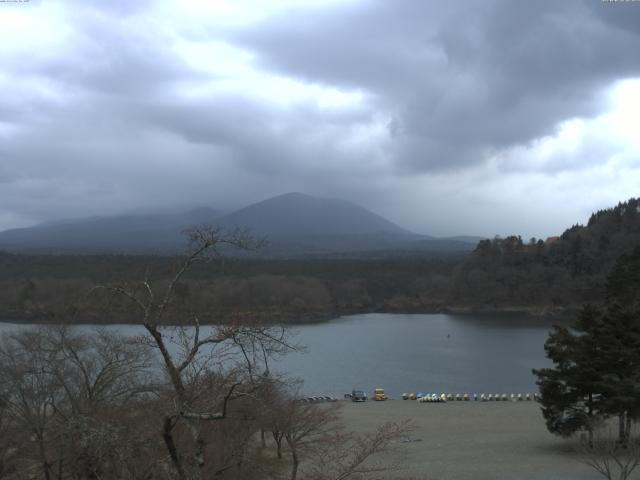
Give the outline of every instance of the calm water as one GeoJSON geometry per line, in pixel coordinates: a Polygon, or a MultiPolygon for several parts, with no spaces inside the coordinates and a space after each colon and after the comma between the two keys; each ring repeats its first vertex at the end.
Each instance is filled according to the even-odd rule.
{"type": "MultiPolygon", "coordinates": [[[[392,397],[410,391],[465,393],[518,393],[533,392],[536,388],[531,369],[550,365],[545,358],[543,345],[553,322],[513,316],[460,316],[440,314],[416,315],[388,314],[366,314],[344,317],[322,324],[295,327],[296,340],[307,347],[306,354],[294,353],[277,363],[277,369],[305,380],[303,391],[308,394],[341,395],[357,387],[370,393],[375,386],[383,386],[392,397]]],[[[109,327],[131,335],[142,334],[142,327],[117,325],[109,327]]],[[[0,324],[0,332],[20,328],[14,324],[0,324]]]]}
{"type": "Polygon", "coordinates": [[[308,354],[291,356],[282,361],[280,367],[292,374],[305,379],[305,392],[320,394],[341,394],[355,387],[370,391],[376,386],[383,386],[393,397],[408,391],[436,392],[521,393],[536,391],[535,381],[530,369],[549,365],[542,347],[553,322],[512,317],[481,316],[371,314],[338,318],[330,323],[301,327],[298,336],[300,342],[308,346],[308,354]]]}

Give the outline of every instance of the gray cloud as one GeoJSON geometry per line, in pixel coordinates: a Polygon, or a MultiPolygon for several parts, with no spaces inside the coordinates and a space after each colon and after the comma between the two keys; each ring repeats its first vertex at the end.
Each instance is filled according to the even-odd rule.
{"type": "Polygon", "coordinates": [[[368,89],[378,97],[378,107],[391,113],[400,127],[396,137],[399,166],[423,171],[446,169],[484,160],[483,151],[523,143],[552,132],[559,121],[576,116],[592,116],[598,112],[600,92],[614,80],[640,74],[640,66],[635,53],[640,45],[640,38],[626,14],[636,19],[639,8],[622,9],[604,2],[552,1],[518,3],[505,0],[486,2],[405,2],[366,2],[321,16],[287,15],[239,35],[238,41],[259,53],[259,62],[267,68],[308,80],[368,89]]]}
{"type": "MultiPolygon", "coordinates": [[[[209,205],[229,207],[291,190],[348,198],[413,223],[409,227],[429,232],[428,221],[455,217],[452,211],[441,211],[431,217],[406,203],[448,194],[442,185],[449,182],[452,191],[468,188],[468,181],[457,178],[458,173],[484,167],[490,157],[554,133],[560,122],[575,117],[592,117],[603,112],[602,92],[617,80],[640,75],[638,52],[640,15],[638,5],[592,1],[511,2],[506,0],[445,2],[389,1],[356,1],[339,6],[289,9],[244,26],[210,26],[205,18],[194,18],[185,26],[170,18],[152,18],[153,2],[113,2],[101,7],[70,0],[52,28],[67,34],[49,49],[27,53],[18,46],[0,51],[0,206],[0,219],[12,219],[1,228],[58,217],[110,213],[159,205],[209,205]],[[254,55],[246,64],[256,74],[285,77],[305,87],[361,93],[361,100],[347,107],[323,108],[310,96],[284,98],[284,104],[269,100],[269,84],[233,88],[234,72],[207,70],[205,54],[201,64],[187,59],[175,45],[181,39],[205,47],[212,41],[254,55]],[[213,86],[224,79],[233,86],[217,91],[213,86]],[[414,193],[394,194],[408,184],[414,193]]],[[[543,171],[552,174],[595,166],[612,146],[588,143],[592,155],[587,160],[562,153],[533,168],[523,160],[501,165],[496,176],[543,171]]],[[[448,233],[465,233],[463,217],[448,233]]]]}

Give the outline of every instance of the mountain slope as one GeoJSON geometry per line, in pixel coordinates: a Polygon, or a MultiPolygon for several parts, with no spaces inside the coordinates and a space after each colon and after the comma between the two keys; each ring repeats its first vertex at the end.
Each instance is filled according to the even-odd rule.
{"type": "Polygon", "coordinates": [[[228,228],[239,226],[249,227],[255,235],[266,237],[269,245],[261,253],[268,256],[323,256],[347,252],[363,252],[404,248],[412,241],[427,238],[408,231],[380,216],[358,205],[343,200],[315,197],[300,193],[287,193],[253,204],[218,219],[217,223],[228,228]]]}
{"type": "Polygon", "coordinates": [[[253,204],[219,217],[212,209],[202,208],[181,214],[115,216],[69,221],[50,222],[33,227],[0,232],[0,249],[17,252],[60,253],[148,253],[165,254],[180,252],[186,244],[181,231],[195,224],[214,224],[230,229],[237,227],[249,228],[255,236],[267,238],[268,246],[255,254],[268,257],[339,256],[345,254],[361,256],[362,252],[384,252],[384,257],[392,257],[399,251],[420,255],[427,253],[465,253],[472,250],[473,244],[455,239],[438,239],[408,231],[388,220],[358,205],[342,200],[314,197],[299,193],[288,193],[253,204]]]}
{"type": "Polygon", "coordinates": [[[184,241],[181,231],[194,224],[212,223],[219,214],[214,210],[207,208],[199,208],[179,214],[126,215],[107,217],[98,217],[45,223],[32,227],[7,230],[0,233],[0,248],[13,251],[33,251],[49,253],[56,252],[131,252],[166,253],[183,247],[184,241]]]}
{"type": "Polygon", "coordinates": [[[388,234],[395,235],[414,235],[386,219],[358,205],[342,200],[315,197],[299,193],[287,193],[253,204],[218,219],[219,223],[226,226],[249,226],[258,234],[275,238],[298,237],[310,235],[334,236],[347,235],[388,234]]]}

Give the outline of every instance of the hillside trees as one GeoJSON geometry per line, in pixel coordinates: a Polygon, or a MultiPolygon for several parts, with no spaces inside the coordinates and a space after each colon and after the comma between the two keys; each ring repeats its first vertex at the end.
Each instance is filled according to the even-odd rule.
{"type": "Polygon", "coordinates": [[[578,308],[582,303],[604,300],[606,278],[621,255],[629,255],[640,242],[640,199],[632,198],[614,207],[594,213],[586,226],[577,224],[565,230],[560,237],[551,237],[545,241],[523,243],[519,237],[511,236],[480,241],[474,252],[467,257],[454,279],[451,297],[454,303],[481,308],[532,306],[578,308]]]}

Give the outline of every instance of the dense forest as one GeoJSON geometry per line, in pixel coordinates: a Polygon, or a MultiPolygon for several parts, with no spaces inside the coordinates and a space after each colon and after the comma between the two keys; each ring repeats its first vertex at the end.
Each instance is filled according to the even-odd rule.
{"type": "MultiPolygon", "coordinates": [[[[386,258],[277,260],[229,258],[198,264],[176,288],[176,319],[188,309],[199,311],[204,322],[222,322],[245,319],[288,322],[320,320],[341,314],[376,311],[405,312],[522,310],[538,314],[568,312],[588,302],[597,302],[603,298],[605,279],[617,259],[640,244],[640,199],[631,199],[614,207],[594,213],[586,226],[574,225],[558,237],[524,240],[517,236],[480,241],[475,250],[466,257],[458,254],[386,258]]],[[[148,277],[151,282],[161,285],[166,282],[175,266],[176,258],[157,256],[96,255],[90,256],[18,255],[0,252],[0,316],[6,319],[87,322],[129,322],[129,306],[121,299],[107,295],[95,287],[110,284],[130,284],[148,277]]]]}
{"type": "MultiPolygon", "coordinates": [[[[375,260],[254,260],[231,258],[196,265],[187,279],[181,281],[175,290],[176,308],[195,309],[206,322],[228,321],[243,319],[292,322],[322,320],[338,314],[372,311],[434,311],[445,304],[455,269],[463,259],[454,257],[375,260]]],[[[130,305],[121,299],[113,298],[96,289],[99,285],[132,283],[143,279],[147,275],[152,283],[163,285],[174,269],[175,259],[167,257],[117,256],[32,256],[0,254],[0,317],[16,320],[35,320],[83,322],[130,322],[130,305]]],[[[179,317],[183,312],[173,312],[179,317]]]]}
{"type": "Polygon", "coordinates": [[[465,305],[488,310],[501,307],[528,307],[554,309],[574,308],[584,303],[600,301],[604,297],[606,277],[619,257],[640,245],[640,199],[633,198],[614,207],[593,213],[586,226],[574,225],[559,236],[544,240],[532,238],[526,242],[520,237],[514,236],[481,241],[475,250],[464,262],[456,273],[449,301],[455,305],[465,305]]]}

